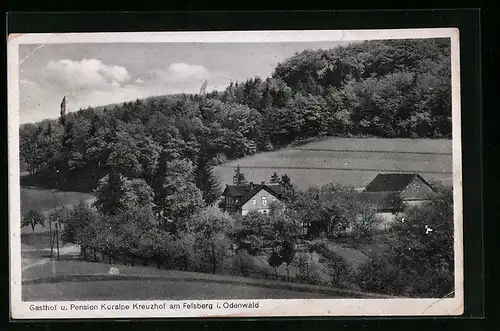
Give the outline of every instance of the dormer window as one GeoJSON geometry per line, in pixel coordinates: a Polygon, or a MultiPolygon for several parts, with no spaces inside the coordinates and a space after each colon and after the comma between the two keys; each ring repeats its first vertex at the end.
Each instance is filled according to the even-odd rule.
{"type": "Polygon", "coordinates": [[[267,205],[267,198],[268,197],[264,196],[262,198],[262,205],[265,206],[267,205]]]}

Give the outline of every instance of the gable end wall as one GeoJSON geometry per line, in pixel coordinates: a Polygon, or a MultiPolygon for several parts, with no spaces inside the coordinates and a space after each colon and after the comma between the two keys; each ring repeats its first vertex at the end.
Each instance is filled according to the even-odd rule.
{"type": "Polygon", "coordinates": [[[415,177],[407,186],[401,193],[400,197],[404,200],[425,200],[429,198],[434,192],[431,188],[422,181],[419,177],[415,177]]]}
{"type": "Polygon", "coordinates": [[[246,213],[247,211],[254,210],[268,210],[271,203],[275,198],[278,202],[280,200],[279,199],[270,193],[263,189],[262,189],[258,192],[243,205],[241,209],[242,209],[243,213],[246,213]],[[267,205],[265,206],[262,205],[262,196],[266,196],[267,200],[267,205]],[[252,205],[252,200],[256,198],[256,205],[252,205]]]}

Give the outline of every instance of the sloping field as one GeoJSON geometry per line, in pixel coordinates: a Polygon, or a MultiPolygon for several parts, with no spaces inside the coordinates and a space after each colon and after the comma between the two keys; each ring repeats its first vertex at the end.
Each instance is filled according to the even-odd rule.
{"type": "Polygon", "coordinates": [[[92,194],[76,192],[65,192],[53,190],[27,187],[21,187],[21,208],[22,214],[27,213],[31,208],[39,212],[46,212],[56,208],[66,206],[77,203],[81,200],[87,201],[95,198],[92,194]]]}
{"type": "Polygon", "coordinates": [[[340,296],[306,292],[247,285],[210,282],[181,282],[177,281],[149,279],[133,280],[124,279],[105,282],[101,280],[95,281],[87,281],[83,284],[79,282],[51,283],[27,285],[23,285],[22,296],[24,301],[68,301],[91,300],[210,300],[275,299],[290,299],[335,298],[340,296]]]}
{"type": "Polygon", "coordinates": [[[313,185],[321,185],[332,182],[357,187],[364,187],[380,172],[420,173],[427,180],[440,180],[446,185],[451,185],[452,169],[452,140],[411,139],[347,138],[329,138],[324,140],[271,152],[261,153],[224,164],[216,168],[216,174],[224,185],[232,183],[232,178],[236,165],[240,166],[248,181],[259,182],[263,180],[267,182],[274,171],[280,174],[286,173],[299,188],[306,188],[313,185]]]}
{"type": "MultiPolygon", "coordinates": [[[[89,204],[96,198],[91,194],[76,192],[63,192],[54,190],[26,187],[21,187],[20,197],[21,215],[25,216],[30,210],[34,210],[45,215],[49,213],[53,210],[59,207],[69,207],[72,205],[77,203],[82,200],[89,204]]],[[[44,232],[48,231],[48,227],[35,226],[35,232],[44,232]]],[[[22,229],[22,233],[31,233],[32,231],[31,227],[26,227],[22,229]]]]}
{"type": "Polygon", "coordinates": [[[23,282],[22,289],[23,301],[91,300],[143,300],[166,299],[285,299],[312,298],[353,298],[384,297],[374,294],[346,290],[330,287],[240,277],[225,275],[219,275],[169,270],[161,270],[145,267],[116,266],[119,270],[119,275],[109,275],[108,271],[112,265],[101,263],[94,263],[78,261],[47,261],[25,269],[22,273],[23,282]]]}

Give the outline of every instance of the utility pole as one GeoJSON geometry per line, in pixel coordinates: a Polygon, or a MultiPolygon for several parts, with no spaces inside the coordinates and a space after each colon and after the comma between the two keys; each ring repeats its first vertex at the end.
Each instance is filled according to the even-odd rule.
{"type": "Polygon", "coordinates": [[[60,253],[59,250],[59,222],[56,222],[55,225],[55,234],[56,238],[57,252],[57,259],[59,260],[60,253]]]}
{"type": "Polygon", "coordinates": [[[49,244],[51,249],[50,258],[54,257],[53,256],[53,240],[52,227],[52,223],[49,217],[49,244]]]}

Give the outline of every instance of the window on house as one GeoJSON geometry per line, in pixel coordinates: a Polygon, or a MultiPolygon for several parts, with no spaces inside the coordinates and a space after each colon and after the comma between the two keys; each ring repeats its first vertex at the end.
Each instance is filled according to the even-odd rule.
{"type": "Polygon", "coordinates": [[[262,205],[265,205],[263,206],[267,205],[267,199],[264,195],[262,198],[262,205]]]}
{"type": "Polygon", "coordinates": [[[256,205],[256,199],[252,199],[252,203],[251,201],[252,205],[256,205]]]}

